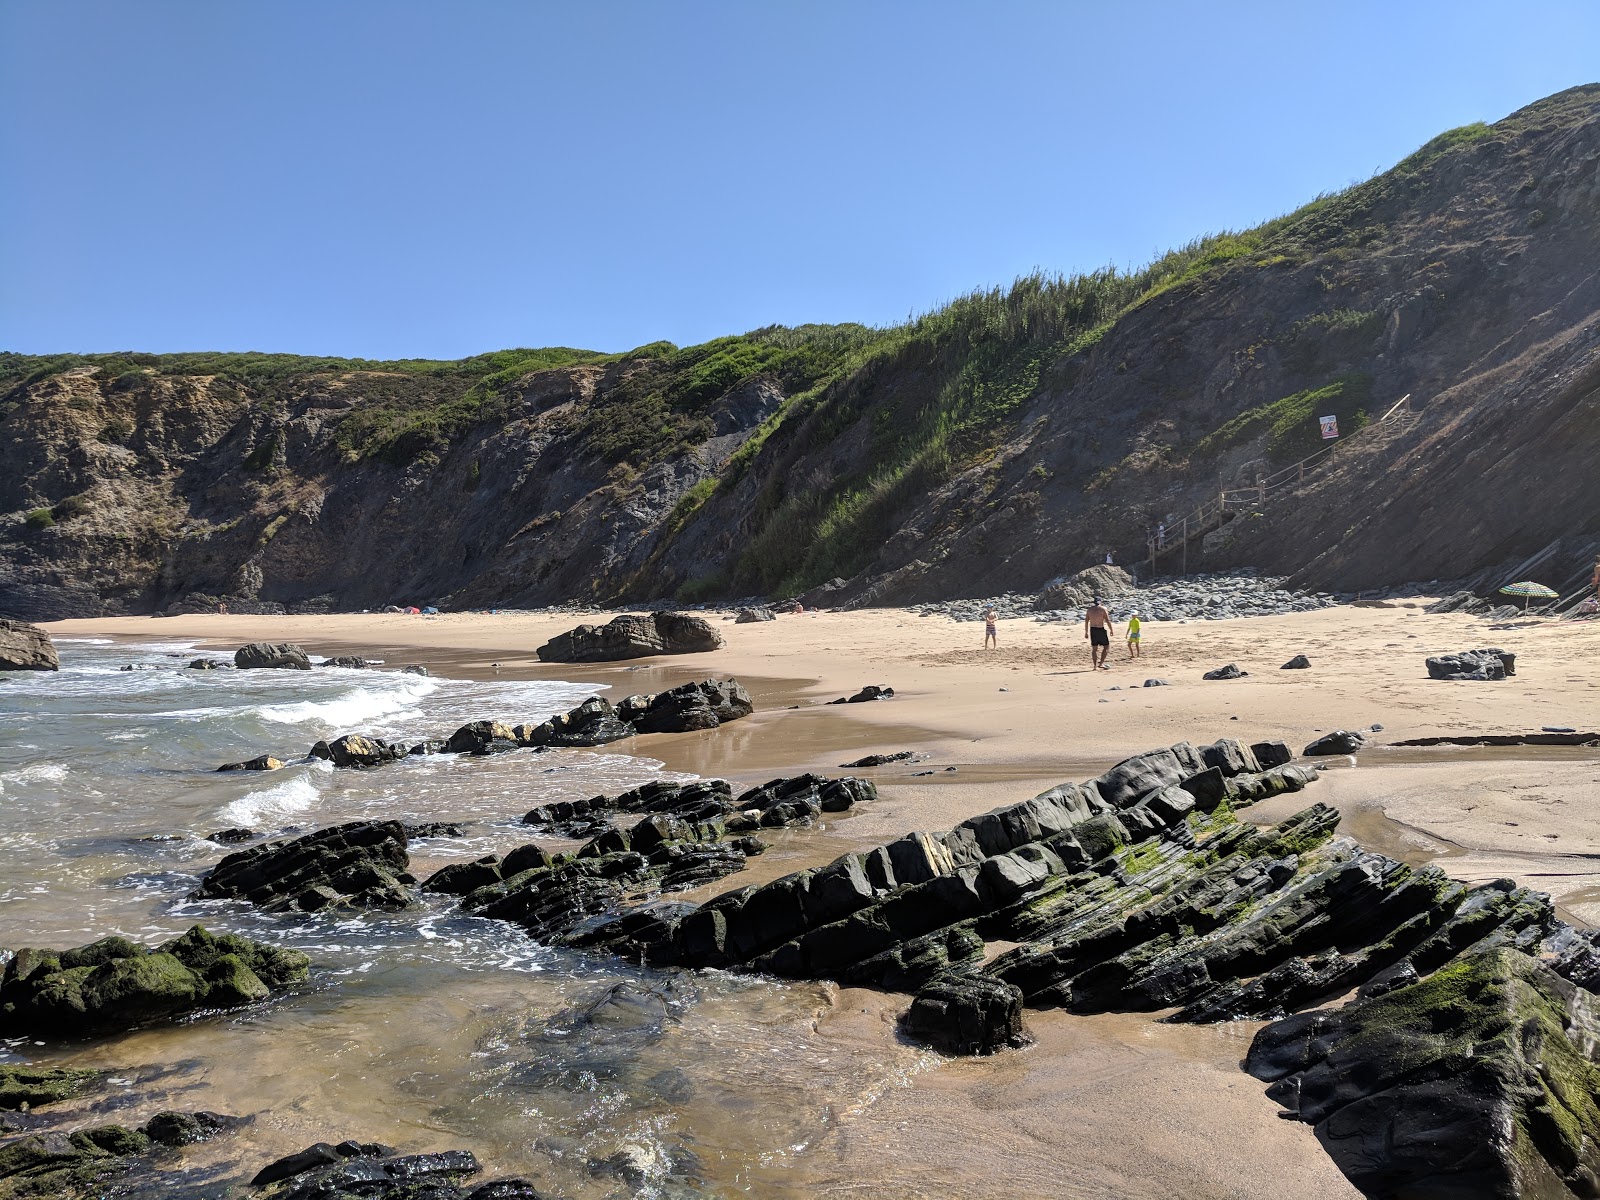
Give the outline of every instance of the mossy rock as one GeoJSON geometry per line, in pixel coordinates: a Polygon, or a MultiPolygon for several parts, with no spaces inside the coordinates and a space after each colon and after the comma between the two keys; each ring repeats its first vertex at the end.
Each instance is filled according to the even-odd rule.
{"type": "Polygon", "coordinates": [[[1353,1183],[1368,1195],[1469,1198],[1594,1196],[1600,1191],[1600,1069],[1587,1053],[1600,1031],[1600,998],[1573,985],[1530,956],[1499,948],[1456,960],[1424,980],[1339,1010],[1310,1012],[1275,1023],[1258,1032],[1246,1061],[1247,1071],[1274,1084],[1267,1093],[1300,1119],[1314,1125],[1320,1142],[1353,1183]]]}
{"type": "Polygon", "coordinates": [[[271,995],[270,989],[238,955],[228,954],[217,958],[205,972],[205,1004],[215,1007],[233,1007],[260,1001],[271,995]]]}
{"type": "Polygon", "coordinates": [[[99,1075],[95,1071],[16,1065],[0,1065],[0,1110],[17,1110],[25,1104],[31,1108],[60,1101],[81,1094],[99,1075]]]}

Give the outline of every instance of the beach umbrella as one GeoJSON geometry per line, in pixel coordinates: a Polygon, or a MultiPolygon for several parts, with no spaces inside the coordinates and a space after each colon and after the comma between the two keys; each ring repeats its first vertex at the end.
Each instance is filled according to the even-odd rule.
{"type": "Polygon", "coordinates": [[[1525,597],[1524,611],[1527,611],[1530,598],[1551,599],[1559,598],[1559,593],[1543,585],[1529,581],[1507,584],[1498,590],[1502,594],[1525,597]]]}

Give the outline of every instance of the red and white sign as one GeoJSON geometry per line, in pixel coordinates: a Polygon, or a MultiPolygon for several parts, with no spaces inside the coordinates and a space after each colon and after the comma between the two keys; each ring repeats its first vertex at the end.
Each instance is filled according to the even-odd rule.
{"type": "Polygon", "coordinates": [[[1318,417],[1322,439],[1335,439],[1339,437],[1336,415],[1327,415],[1318,417]]]}

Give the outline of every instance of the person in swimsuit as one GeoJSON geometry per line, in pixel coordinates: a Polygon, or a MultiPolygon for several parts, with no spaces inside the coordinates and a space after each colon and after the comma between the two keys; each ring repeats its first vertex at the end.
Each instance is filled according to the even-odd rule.
{"type": "Polygon", "coordinates": [[[1127,627],[1127,642],[1130,659],[1137,659],[1141,657],[1141,639],[1142,623],[1138,613],[1134,612],[1130,616],[1127,627]]]}
{"type": "Polygon", "coordinates": [[[1092,669],[1110,669],[1105,659],[1109,652],[1110,640],[1114,627],[1109,612],[1103,605],[1100,598],[1096,596],[1085,616],[1085,638],[1091,642],[1092,669]]]}
{"type": "Polygon", "coordinates": [[[992,605],[985,610],[983,615],[986,627],[985,633],[984,648],[988,649],[992,647],[997,649],[997,627],[996,623],[998,615],[997,611],[992,605]]]}

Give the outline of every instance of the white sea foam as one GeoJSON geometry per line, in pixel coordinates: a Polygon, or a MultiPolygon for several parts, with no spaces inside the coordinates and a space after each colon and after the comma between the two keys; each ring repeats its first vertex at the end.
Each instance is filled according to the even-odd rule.
{"type": "Polygon", "coordinates": [[[287,724],[318,722],[340,728],[416,709],[423,697],[438,689],[437,681],[422,677],[407,677],[404,682],[398,681],[386,687],[357,687],[328,699],[261,706],[254,712],[265,720],[287,724]]]}
{"type": "Polygon", "coordinates": [[[15,770],[0,773],[0,795],[5,795],[8,789],[21,787],[26,785],[57,781],[65,777],[68,769],[64,764],[50,763],[39,763],[15,770]]]}
{"type": "Polygon", "coordinates": [[[310,808],[320,796],[316,781],[310,773],[301,772],[291,778],[238,798],[222,808],[219,814],[222,820],[238,826],[253,827],[278,823],[282,819],[310,808]]]}
{"type": "Polygon", "coordinates": [[[77,638],[56,636],[51,639],[56,645],[69,644],[94,645],[99,646],[115,644],[114,639],[89,637],[77,638]]]}

